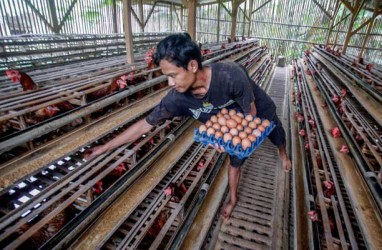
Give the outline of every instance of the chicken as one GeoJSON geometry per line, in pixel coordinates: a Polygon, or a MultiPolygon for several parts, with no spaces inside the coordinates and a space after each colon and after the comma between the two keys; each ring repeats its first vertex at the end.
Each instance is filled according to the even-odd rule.
{"type": "Polygon", "coordinates": [[[187,189],[184,185],[183,182],[179,187],[174,183],[170,183],[166,189],[164,190],[164,194],[167,196],[172,196],[171,199],[174,202],[178,203],[187,191],[187,189]]]}
{"type": "Polygon", "coordinates": [[[347,94],[347,89],[343,88],[344,89],[341,89],[340,93],[341,91],[341,98],[344,98],[347,94]]]}
{"type": "Polygon", "coordinates": [[[340,150],[341,153],[348,154],[349,153],[349,149],[347,145],[345,144],[343,144],[340,150]]]}
{"type": "Polygon", "coordinates": [[[331,132],[331,133],[334,138],[338,138],[341,137],[341,133],[338,127],[336,127],[332,129],[331,132]]]}
{"type": "MultiPolygon", "coordinates": [[[[46,224],[26,241],[20,246],[20,249],[37,249],[45,243],[52,237],[66,224],[75,216],[75,212],[73,208],[69,206],[59,213],[46,224]]],[[[63,200],[56,202],[46,209],[36,217],[21,227],[18,232],[21,234],[25,232],[33,225],[37,223],[51,212],[62,204],[65,201],[63,200]]]]}
{"type": "Polygon", "coordinates": [[[6,74],[8,78],[15,83],[19,82],[22,86],[23,87],[23,91],[36,90],[38,89],[38,85],[32,80],[30,76],[25,73],[21,71],[15,70],[8,70],[10,69],[6,70],[6,74]]]}
{"type": "Polygon", "coordinates": [[[149,230],[148,229],[147,235],[149,238],[154,239],[159,233],[165,224],[168,219],[170,215],[170,211],[169,213],[168,209],[163,209],[165,210],[161,211],[157,217],[149,230]]]}
{"type": "Polygon", "coordinates": [[[366,65],[365,69],[370,72],[371,72],[372,68],[373,68],[373,64],[370,64],[370,63],[366,65]]]}
{"type": "Polygon", "coordinates": [[[103,183],[101,179],[100,181],[99,181],[94,185],[92,189],[93,193],[94,194],[98,196],[104,191],[103,187],[103,183]]]}
{"type": "Polygon", "coordinates": [[[45,107],[38,110],[31,114],[28,114],[26,117],[26,122],[29,124],[35,124],[43,121],[52,117],[57,114],[59,110],[56,105],[52,105],[45,107]]]}
{"type": "Polygon", "coordinates": [[[112,94],[116,92],[120,89],[123,89],[127,87],[127,83],[126,82],[128,79],[128,75],[123,75],[113,79],[111,84],[105,87],[90,93],[86,96],[87,101],[90,102],[97,100],[101,98],[112,94]]]}
{"type": "Polygon", "coordinates": [[[306,134],[304,129],[302,129],[299,131],[299,135],[304,137],[306,134]]]}
{"type": "Polygon", "coordinates": [[[312,222],[316,222],[319,221],[318,214],[317,215],[316,211],[312,210],[313,211],[309,211],[308,214],[312,222]]]}
{"type": "Polygon", "coordinates": [[[205,166],[205,163],[206,161],[203,157],[198,163],[196,166],[196,170],[198,171],[202,170],[205,166]]]}
{"type": "Polygon", "coordinates": [[[308,76],[312,75],[310,70],[309,67],[306,71],[307,75],[310,75],[308,76]]]}
{"type": "Polygon", "coordinates": [[[313,120],[312,118],[308,120],[309,125],[310,123],[311,128],[316,128],[316,124],[314,118],[313,120]]]}
{"type": "Polygon", "coordinates": [[[324,181],[323,183],[325,188],[324,193],[323,191],[324,197],[329,198],[336,193],[335,186],[333,182],[331,181],[324,181]]]}
{"type": "Polygon", "coordinates": [[[127,170],[126,166],[124,162],[122,162],[107,175],[102,179],[103,185],[103,187],[105,190],[115,183],[127,170]]]}
{"type": "Polygon", "coordinates": [[[336,105],[338,105],[340,103],[340,99],[338,95],[334,95],[332,98],[333,103],[336,105]]]}

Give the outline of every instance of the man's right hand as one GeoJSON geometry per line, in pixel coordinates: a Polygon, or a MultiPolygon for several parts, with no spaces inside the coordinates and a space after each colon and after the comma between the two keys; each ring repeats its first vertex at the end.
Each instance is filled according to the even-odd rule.
{"type": "Polygon", "coordinates": [[[97,156],[102,154],[103,153],[107,151],[104,149],[104,145],[99,145],[101,146],[98,146],[85,150],[84,154],[84,158],[87,160],[89,160],[97,156]]]}

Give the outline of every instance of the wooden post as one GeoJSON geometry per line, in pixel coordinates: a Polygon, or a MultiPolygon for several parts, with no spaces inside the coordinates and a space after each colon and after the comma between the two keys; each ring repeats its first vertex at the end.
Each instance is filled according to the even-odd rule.
{"type": "Polygon", "coordinates": [[[361,4],[361,0],[356,0],[355,5],[351,12],[352,13],[351,20],[349,23],[349,24],[345,40],[343,47],[343,51],[342,49],[343,54],[346,54],[347,48],[349,43],[352,36],[352,29],[354,22],[355,21],[362,6],[361,4]]]}
{"type": "Polygon", "coordinates": [[[220,40],[220,16],[221,6],[221,2],[219,1],[216,3],[218,4],[218,8],[217,21],[217,41],[219,44],[220,40]]]}
{"type": "Polygon", "coordinates": [[[188,17],[187,30],[193,40],[197,39],[196,38],[196,12],[197,0],[182,0],[183,5],[184,5],[187,7],[188,11],[188,17]]]}
{"type": "Polygon", "coordinates": [[[113,0],[112,4],[113,6],[112,5],[113,10],[112,8],[113,14],[113,31],[114,33],[118,33],[117,17],[117,7],[116,0],[113,0]]]}
{"type": "Polygon", "coordinates": [[[238,8],[240,4],[238,0],[232,0],[232,5],[231,22],[231,41],[233,41],[234,43],[235,39],[236,32],[237,18],[238,8]]]}
{"type": "Polygon", "coordinates": [[[127,61],[129,64],[134,63],[133,44],[132,30],[131,23],[131,0],[123,0],[123,25],[125,36],[126,51],[127,57],[127,61]]]}
{"type": "Polygon", "coordinates": [[[56,10],[56,6],[54,0],[49,0],[48,3],[52,19],[53,27],[52,31],[56,34],[59,34],[60,30],[59,29],[58,19],[56,10]]]}
{"type": "Polygon", "coordinates": [[[139,15],[140,25],[139,24],[141,32],[143,33],[144,31],[145,26],[144,23],[143,8],[143,2],[144,1],[140,0],[138,2],[139,15]]]}
{"type": "Polygon", "coordinates": [[[247,36],[250,37],[251,35],[251,26],[252,20],[251,22],[252,18],[253,2],[253,0],[249,0],[249,4],[248,17],[249,24],[248,25],[248,31],[247,36]]]}

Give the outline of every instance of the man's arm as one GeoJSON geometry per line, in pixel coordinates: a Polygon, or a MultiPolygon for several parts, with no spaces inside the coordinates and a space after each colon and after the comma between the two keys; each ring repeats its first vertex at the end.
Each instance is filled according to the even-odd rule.
{"type": "Polygon", "coordinates": [[[145,118],[135,123],[131,126],[125,131],[110,141],[103,145],[98,146],[88,150],[85,154],[85,159],[90,159],[103,153],[116,148],[124,144],[126,144],[134,141],[144,134],[150,131],[153,126],[148,123],[147,122],[145,118]]]}
{"type": "Polygon", "coordinates": [[[251,111],[250,113],[252,116],[256,116],[257,114],[257,110],[256,106],[254,102],[253,101],[250,105],[251,111]]]}

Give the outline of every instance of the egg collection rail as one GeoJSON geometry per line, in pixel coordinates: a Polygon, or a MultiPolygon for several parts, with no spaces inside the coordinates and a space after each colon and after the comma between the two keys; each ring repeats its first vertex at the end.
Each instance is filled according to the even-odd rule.
{"type": "MultiPolygon", "coordinates": [[[[33,238],[37,231],[43,232],[63,214],[70,211],[71,215],[77,216],[86,209],[100,196],[104,193],[119,179],[136,171],[135,167],[144,159],[150,156],[154,157],[154,152],[167,136],[175,129],[183,124],[178,122],[166,123],[132,144],[122,146],[111,153],[105,154],[87,163],[83,158],[85,148],[70,155],[28,176],[17,183],[1,191],[1,227],[1,245],[5,248],[15,248],[29,238],[33,238]]],[[[132,123],[129,123],[89,146],[93,147],[100,143],[105,143],[124,131],[132,123]]],[[[66,225],[70,220],[60,221],[60,228],[66,225]]],[[[129,181],[133,181],[138,176],[133,176],[129,181]]],[[[49,234],[53,235],[54,230],[49,234]]]]}
{"type": "Polygon", "coordinates": [[[326,61],[318,55],[314,53],[307,57],[307,66],[312,72],[316,72],[312,76],[316,82],[319,89],[326,98],[328,106],[336,118],[341,135],[347,140],[342,150],[348,149],[357,163],[358,167],[365,179],[377,203],[380,213],[382,210],[382,175],[382,116],[380,110],[380,103],[368,97],[366,93],[361,90],[357,91],[344,84],[348,80],[337,71],[333,66],[330,71],[324,66],[326,61]],[[315,65],[320,64],[318,68],[315,65]]]}
{"type": "MultiPolygon", "coordinates": [[[[355,217],[355,213],[344,185],[343,179],[329,143],[325,129],[322,124],[324,123],[319,116],[317,108],[309,90],[305,74],[301,74],[301,77],[295,77],[294,85],[296,114],[303,115],[303,119],[299,119],[298,125],[300,133],[300,145],[304,145],[304,165],[306,170],[309,188],[309,196],[311,197],[309,205],[309,214],[315,235],[313,238],[315,239],[314,245],[319,246],[324,246],[329,249],[336,246],[343,249],[366,249],[365,242],[355,217]]],[[[305,69],[300,61],[293,66],[298,70],[298,68],[305,69]]]]}
{"type": "Polygon", "coordinates": [[[171,244],[174,235],[186,216],[192,208],[192,203],[195,202],[195,197],[202,187],[206,177],[215,165],[218,155],[215,150],[210,149],[195,142],[172,168],[162,180],[154,188],[137,207],[132,213],[128,215],[125,221],[111,232],[105,244],[101,245],[101,249],[123,249],[127,248],[134,249],[141,249],[156,248],[164,249],[171,244]]]}

